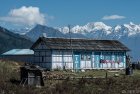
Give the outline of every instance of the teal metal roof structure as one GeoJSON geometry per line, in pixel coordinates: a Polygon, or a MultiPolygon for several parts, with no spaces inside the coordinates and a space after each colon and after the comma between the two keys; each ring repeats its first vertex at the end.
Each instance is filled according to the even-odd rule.
{"type": "Polygon", "coordinates": [[[29,49],[14,49],[10,50],[2,54],[3,55],[33,55],[34,53],[34,51],[29,49]]]}

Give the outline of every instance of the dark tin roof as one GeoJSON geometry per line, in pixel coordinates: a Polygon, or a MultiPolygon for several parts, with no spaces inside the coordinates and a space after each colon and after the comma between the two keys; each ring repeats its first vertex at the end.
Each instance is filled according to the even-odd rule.
{"type": "Polygon", "coordinates": [[[117,40],[101,40],[85,39],[70,39],[72,40],[65,38],[49,38],[41,37],[32,45],[31,49],[35,49],[33,48],[42,41],[44,42],[47,47],[47,49],[53,49],[66,50],[64,49],[68,50],[72,50],[70,49],[77,50],[93,50],[100,51],[98,50],[111,51],[130,51],[126,46],[117,40]]]}

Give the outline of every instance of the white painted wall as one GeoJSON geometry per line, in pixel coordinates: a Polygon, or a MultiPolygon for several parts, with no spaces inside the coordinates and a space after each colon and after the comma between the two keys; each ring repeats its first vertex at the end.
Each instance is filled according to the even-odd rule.
{"type": "Polygon", "coordinates": [[[64,51],[63,54],[63,62],[66,70],[67,69],[73,69],[73,61],[72,52],[70,51],[64,51]]]}
{"type": "Polygon", "coordinates": [[[93,62],[89,61],[81,61],[80,64],[81,62],[81,67],[80,65],[81,69],[91,69],[92,68],[92,64],[91,63],[93,62]]]}
{"type": "Polygon", "coordinates": [[[62,56],[62,51],[53,50],[52,53],[52,69],[63,69],[62,56]]]}
{"type": "MultiPolygon", "coordinates": [[[[53,50],[52,53],[52,69],[63,69],[65,66],[65,69],[73,69],[73,60],[72,53],[69,51],[53,50]]],[[[123,63],[127,61],[125,59],[126,59],[124,55],[123,59],[124,58],[124,62],[120,62],[119,64],[115,62],[113,63],[108,63],[110,62],[106,63],[102,63],[98,64],[101,66],[98,68],[96,67],[95,64],[96,61],[95,60],[94,51],[91,56],[91,60],[81,60],[80,63],[80,68],[82,69],[120,69],[125,68],[125,63],[123,63]]],[[[100,55],[99,59],[104,59],[104,56],[102,55],[100,55]]],[[[112,61],[116,60],[114,59],[115,55],[112,55],[112,61]]]]}
{"type": "Polygon", "coordinates": [[[53,50],[52,53],[52,69],[63,69],[65,66],[65,69],[73,69],[73,62],[72,53],[69,51],[65,51],[53,50]]]}
{"type": "MultiPolygon", "coordinates": [[[[71,51],[67,51],[63,50],[64,51],[58,50],[53,50],[52,53],[52,69],[63,69],[65,66],[65,69],[73,69],[74,63],[73,65],[73,60],[74,58],[72,56],[72,52],[71,51]]],[[[80,61],[80,68],[83,69],[91,69],[92,68],[92,64],[91,60],[92,58],[89,60],[80,61]]]]}

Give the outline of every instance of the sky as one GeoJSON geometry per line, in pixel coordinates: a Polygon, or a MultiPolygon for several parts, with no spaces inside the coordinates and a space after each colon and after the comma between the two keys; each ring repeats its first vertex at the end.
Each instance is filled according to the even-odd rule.
{"type": "Polygon", "coordinates": [[[52,27],[61,27],[69,25],[84,25],[90,22],[103,22],[108,25],[113,26],[120,24],[122,24],[132,22],[136,24],[140,24],[140,0],[0,0],[0,26],[3,26],[9,28],[21,27],[34,26],[37,24],[46,25],[52,27]]]}

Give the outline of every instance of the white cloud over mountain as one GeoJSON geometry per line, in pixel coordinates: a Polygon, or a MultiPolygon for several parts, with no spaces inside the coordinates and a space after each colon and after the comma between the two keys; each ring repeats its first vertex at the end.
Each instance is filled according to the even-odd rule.
{"type": "Polygon", "coordinates": [[[31,26],[32,25],[39,24],[43,25],[46,24],[45,14],[41,13],[38,7],[34,7],[30,6],[29,7],[23,6],[20,8],[16,9],[12,9],[8,14],[8,16],[4,17],[0,17],[1,22],[2,21],[9,22],[16,24],[21,24],[30,25],[31,26]]]}
{"type": "Polygon", "coordinates": [[[122,19],[127,18],[125,16],[115,15],[111,15],[109,16],[105,16],[101,19],[106,20],[111,20],[122,19]]]}

